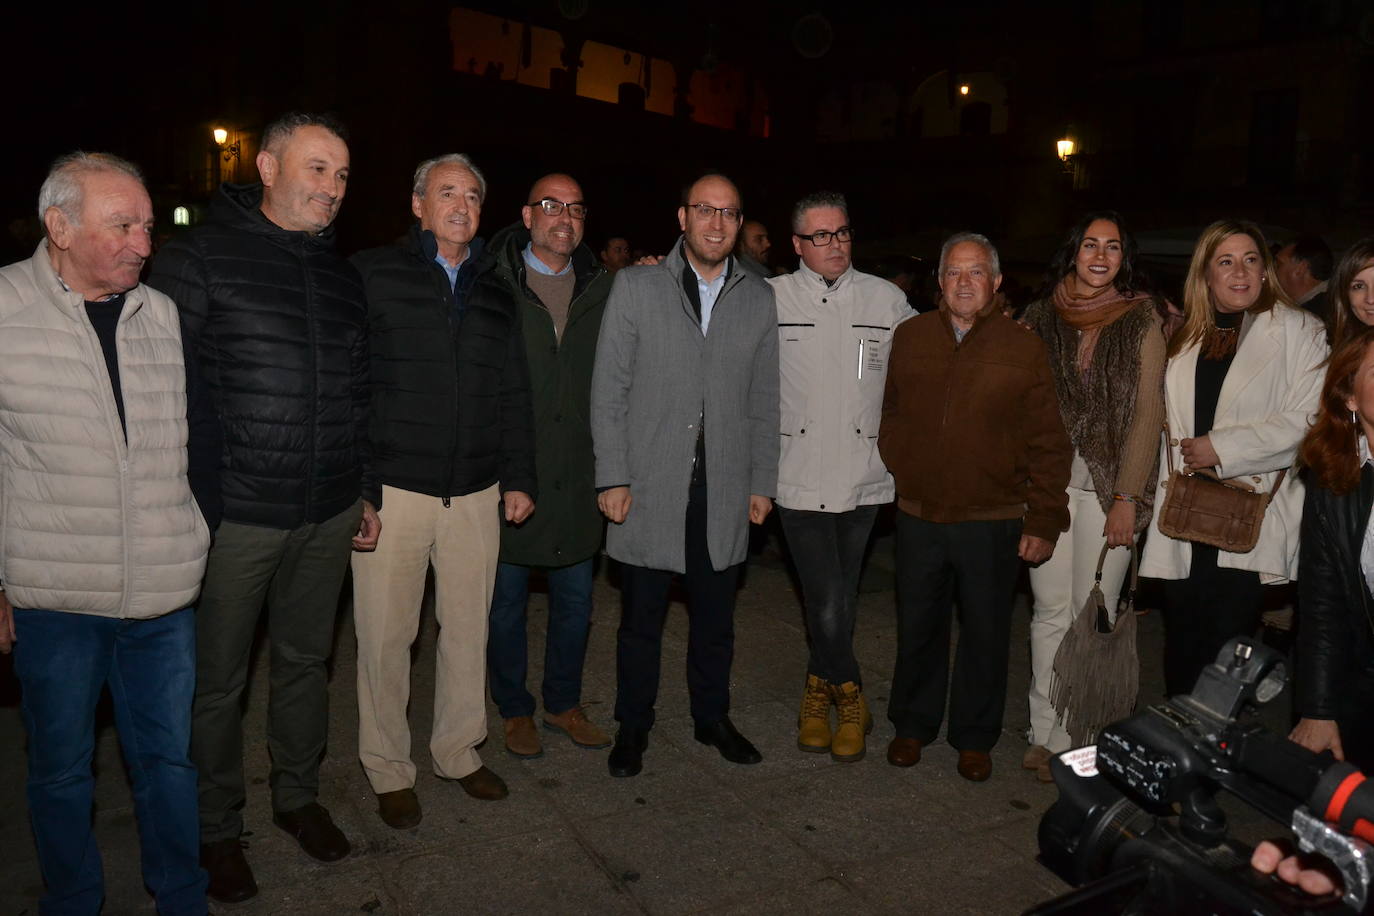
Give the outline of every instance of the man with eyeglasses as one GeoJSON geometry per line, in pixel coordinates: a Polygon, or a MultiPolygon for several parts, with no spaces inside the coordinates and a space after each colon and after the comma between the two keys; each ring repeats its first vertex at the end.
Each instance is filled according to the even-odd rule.
{"type": "Polygon", "coordinates": [[[548,586],[548,613],[542,683],[543,724],[546,729],[566,736],[575,746],[594,749],[610,746],[609,737],[587,718],[581,706],[582,671],[590,623],[595,557],[601,545],[604,521],[598,509],[587,406],[598,335],[612,278],[583,241],[588,209],[580,185],[567,174],[549,174],[532,186],[520,221],[496,234],[491,243],[496,286],[519,313],[533,397],[536,471],[541,487],[540,511],[520,526],[503,526],[487,645],[490,692],[502,718],[506,750],[518,758],[536,758],[544,753],[534,722],[535,700],[526,686],[528,652],[526,612],[530,571],[541,570],[548,586]]]}
{"type": "Polygon", "coordinates": [[[829,754],[839,762],[862,760],[872,721],[862,690],[862,678],[852,645],[860,571],[865,548],[879,508],[894,498],[893,482],[876,449],[890,345],[897,325],[913,313],[900,289],[885,280],[853,269],[851,260],[853,236],[845,197],[836,192],[817,192],[799,200],[792,214],[793,248],[801,260],[796,272],[769,280],[776,294],[781,382],[781,446],[777,501],[781,525],[801,583],[810,652],[798,723],[798,747],[803,751],[829,754]],[[834,733],[829,725],[832,702],[838,712],[834,733]]]}
{"type": "Polygon", "coordinates": [[[734,763],[757,764],[762,756],[728,719],[735,591],[748,548],[748,523],[762,524],[770,510],[777,477],[778,371],[775,303],[768,283],[740,269],[731,254],[743,215],[736,185],[720,174],[707,174],[688,187],[677,213],[683,236],[661,263],[627,268],[617,274],[603,321],[592,385],[591,406],[599,506],[611,522],[606,551],[622,564],[622,616],[617,638],[617,695],[615,717],[620,725],[608,763],[612,777],[637,775],[655,717],[663,629],[673,574],[682,574],[689,606],[687,674],[695,738],[734,763]]]}
{"type": "Polygon", "coordinates": [[[457,782],[471,798],[497,801],[509,793],[503,780],[484,765],[475,748],[486,738],[485,671],[487,624],[503,525],[518,525],[532,515],[536,493],[535,450],[527,364],[518,311],[476,236],[487,182],[467,155],[449,154],[422,162],[414,174],[411,204],[418,221],[399,244],[358,253],[354,259],[367,293],[372,390],[370,428],[374,449],[375,488],[369,495],[385,521],[376,552],[354,554],[354,615],[358,646],[359,754],[384,823],[395,829],[413,828],[421,819],[407,718],[412,644],[416,640],[428,568],[433,568],[435,613],[439,626],[433,725],[430,746],[434,774],[457,782]]]}

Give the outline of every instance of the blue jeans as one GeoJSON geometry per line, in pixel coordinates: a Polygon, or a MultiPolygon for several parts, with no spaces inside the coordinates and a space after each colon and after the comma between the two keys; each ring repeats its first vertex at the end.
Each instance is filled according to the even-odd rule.
{"type": "Polygon", "coordinates": [[[15,609],[15,669],[22,688],[22,715],[29,738],[27,795],[38,856],[47,891],[39,906],[41,914],[95,914],[104,898],[102,867],[92,828],[94,778],[90,767],[95,745],[95,709],[103,687],[109,685],[118,733],[132,784],[139,831],[143,881],[153,893],[159,914],[206,914],[207,875],[199,866],[196,772],[189,759],[191,708],[195,679],[195,617],[189,608],[153,619],[129,620],[47,610],[15,609]]]}
{"type": "MultiPolygon", "coordinates": [[[[544,712],[557,715],[580,705],[582,674],[590,623],[593,576],[593,557],[577,564],[547,570],[549,605],[542,692],[544,712]]],[[[528,650],[526,620],[530,567],[500,562],[495,579],[487,645],[490,691],[503,719],[534,715],[535,700],[526,687],[528,650]]]]}

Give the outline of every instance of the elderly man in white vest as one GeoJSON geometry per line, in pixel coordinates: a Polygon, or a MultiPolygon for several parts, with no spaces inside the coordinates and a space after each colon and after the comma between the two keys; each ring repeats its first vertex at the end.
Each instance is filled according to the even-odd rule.
{"type": "Polygon", "coordinates": [[[177,310],[172,300],[138,282],[152,243],[153,210],[139,171],[131,163],[107,154],[73,153],[56,160],[40,191],[38,210],[47,234],[31,258],[0,269],[0,650],[14,653],[28,742],[27,799],[45,889],[41,912],[98,912],[104,896],[101,864],[92,829],[95,706],[107,684],[133,790],[141,844],[143,878],[162,914],[206,913],[206,873],[199,867],[196,774],[188,755],[195,674],[193,609],[218,514],[219,426],[184,347],[177,310]]]}

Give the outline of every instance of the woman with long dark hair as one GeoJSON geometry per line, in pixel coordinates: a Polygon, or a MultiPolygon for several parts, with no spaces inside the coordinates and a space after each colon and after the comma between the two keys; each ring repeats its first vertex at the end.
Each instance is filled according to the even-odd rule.
{"type": "Polygon", "coordinates": [[[1367,237],[1357,242],[1346,251],[1335,268],[1328,288],[1332,309],[1331,341],[1334,349],[1366,326],[1374,325],[1374,237],[1367,237]]]}
{"type": "Polygon", "coordinates": [[[1369,587],[1374,578],[1374,528],[1369,527],[1374,500],[1374,468],[1370,463],[1370,440],[1374,433],[1374,329],[1360,325],[1349,332],[1333,353],[1326,374],[1317,419],[1301,445],[1300,462],[1305,469],[1307,487],[1302,523],[1299,586],[1301,614],[1297,650],[1297,702],[1300,719],[1290,738],[1316,752],[1330,749],[1337,758],[1348,760],[1367,771],[1374,765],[1374,600],[1369,587]]]}
{"type": "Polygon", "coordinates": [[[1071,525],[1049,561],[1029,571],[1034,598],[1031,632],[1032,680],[1029,695],[1032,735],[1022,764],[1049,782],[1049,757],[1070,747],[1070,737],[1048,699],[1055,655],[1071,623],[1088,600],[1103,543],[1110,547],[1103,565],[1102,587],[1107,608],[1115,609],[1135,536],[1150,523],[1159,437],[1164,412],[1162,387],[1166,346],[1159,306],[1140,281],[1136,265],[1136,244],[1117,212],[1101,211],[1088,214],[1074,226],[1050,263],[1040,296],[1026,310],[1022,319],[1047,345],[1063,422],[1075,449],[1068,494],[1071,525]]]}
{"type": "Polygon", "coordinates": [[[1254,549],[1234,552],[1165,535],[1157,525],[1170,463],[1161,458],[1154,524],[1147,541],[1139,574],[1165,579],[1165,684],[1168,695],[1190,692],[1202,669],[1231,637],[1253,634],[1259,622],[1264,585],[1296,580],[1303,484],[1288,474],[1275,489],[1280,474],[1291,466],[1318,402],[1327,347],[1320,319],[1291,305],[1278,282],[1271,254],[1258,227],[1245,220],[1221,220],[1205,228],[1197,243],[1184,286],[1185,322],[1170,340],[1165,392],[1171,462],[1180,470],[1212,470],[1224,479],[1235,478],[1262,494],[1272,492],[1254,549]]]}

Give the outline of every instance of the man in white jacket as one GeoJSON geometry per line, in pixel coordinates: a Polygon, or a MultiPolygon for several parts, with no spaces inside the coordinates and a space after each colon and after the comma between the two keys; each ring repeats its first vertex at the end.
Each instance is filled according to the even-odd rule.
{"type": "Polygon", "coordinates": [[[820,192],[803,197],[794,207],[792,244],[801,262],[796,272],[769,280],[777,299],[780,365],[781,445],[777,502],[781,524],[801,582],[811,652],[799,718],[798,747],[806,752],[829,752],[836,761],[857,761],[865,755],[865,734],[872,729],[852,644],[861,561],[879,506],[894,499],[894,485],[876,449],[891,338],[897,324],[913,313],[903,293],[894,284],[852,268],[852,232],[845,198],[838,193],[820,192]],[[833,735],[829,718],[832,700],[839,714],[833,735]]]}
{"type": "Polygon", "coordinates": [[[0,505],[0,652],[14,652],[28,742],[27,798],[45,889],[41,912],[98,912],[104,896],[100,859],[92,828],[95,704],[107,684],[131,782],[141,841],[143,876],[161,914],[206,913],[206,873],[198,866],[197,774],[189,759],[191,707],[195,680],[195,625],[191,604],[198,594],[218,505],[219,427],[208,396],[202,396],[194,361],[185,355],[177,309],[172,300],[138,282],[151,248],[153,209],[136,166],[105,154],[72,153],[57,160],[40,190],[38,210],[47,234],[31,258],[0,269],[0,505]]]}

